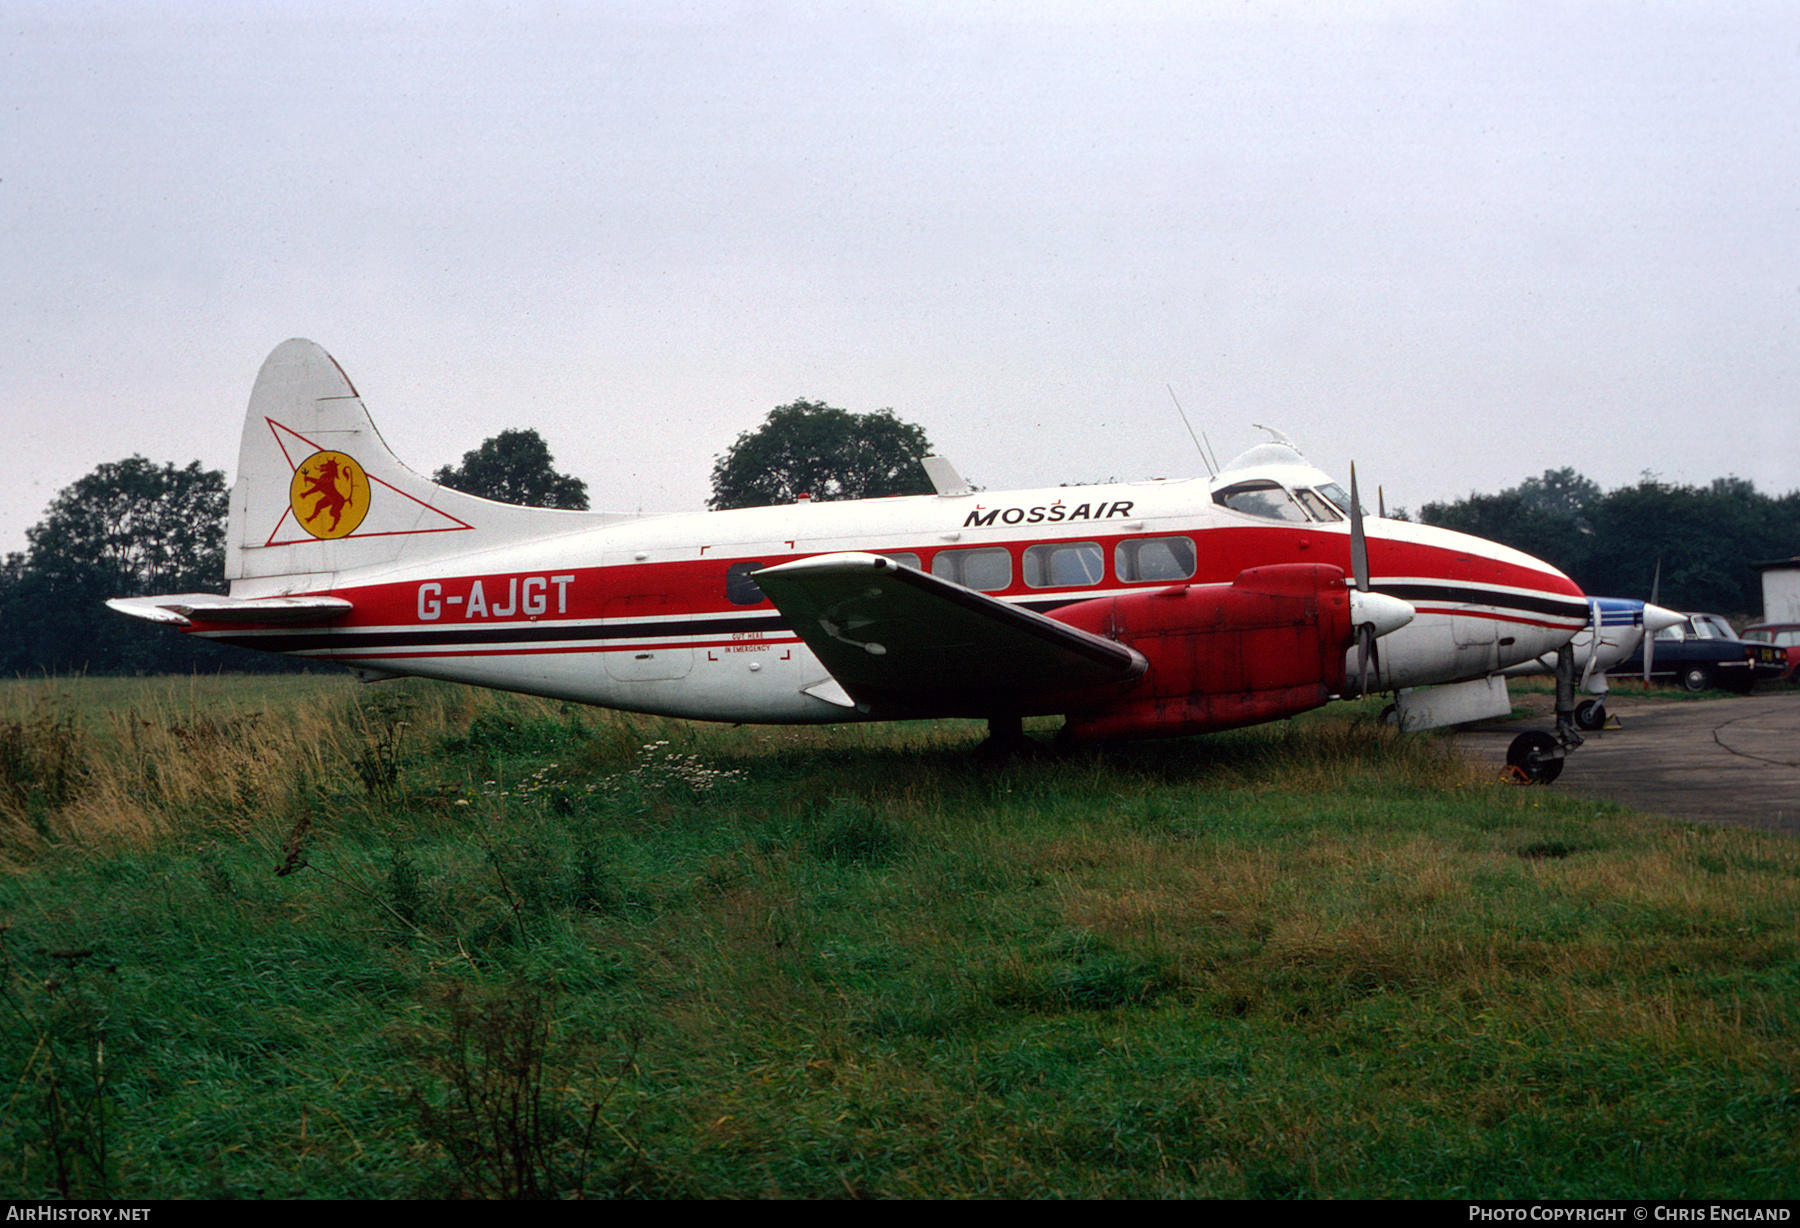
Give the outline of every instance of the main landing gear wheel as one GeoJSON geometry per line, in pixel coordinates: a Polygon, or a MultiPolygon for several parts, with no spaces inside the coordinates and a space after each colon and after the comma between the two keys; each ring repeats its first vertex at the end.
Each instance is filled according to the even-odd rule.
{"type": "Polygon", "coordinates": [[[1550,784],[1560,775],[1564,764],[1563,758],[1556,754],[1558,743],[1556,737],[1541,731],[1531,731],[1519,735],[1510,745],[1507,754],[1507,763],[1529,784],[1550,784]]]}
{"type": "Polygon", "coordinates": [[[1604,729],[1608,716],[1603,700],[1590,698],[1579,703],[1575,709],[1573,719],[1577,728],[1588,731],[1596,731],[1604,729]]]}

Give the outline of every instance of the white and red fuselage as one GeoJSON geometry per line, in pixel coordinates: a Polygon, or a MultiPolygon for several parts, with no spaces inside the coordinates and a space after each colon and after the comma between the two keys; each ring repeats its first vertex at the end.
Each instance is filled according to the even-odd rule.
{"type": "MultiPolygon", "coordinates": [[[[1233,708],[1234,717],[1198,716],[1189,692],[1288,690],[1296,677],[1318,701],[1342,693],[1356,658],[1341,597],[1352,568],[1350,520],[1316,495],[1330,480],[1294,456],[1204,479],[921,496],[640,518],[511,508],[442,489],[392,460],[335,363],[309,342],[289,342],[272,356],[253,396],[232,511],[230,598],[143,598],[114,605],[226,643],[342,663],[370,675],[417,675],[646,713],[731,722],[807,723],[964,711],[1132,711],[1123,733],[1186,732],[1284,715],[1293,701],[1233,708]],[[843,662],[889,669],[902,686],[910,668],[857,628],[889,606],[883,592],[936,603],[906,618],[932,623],[944,609],[940,661],[982,659],[974,674],[1008,670],[1008,628],[990,645],[968,641],[957,618],[1004,625],[1007,606],[1077,628],[1086,641],[1126,644],[1136,664],[1070,698],[1046,677],[1003,704],[973,685],[967,702],[893,703],[847,677],[843,662]],[[766,570],[822,556],[843,557],[847,570],[817,601],[862,614],[791,620],[757,581],[766,570]],[[306,458],[324,455],[340,470],[366,469],[361,488],[346,475],[336,511],[357,521],[351,530],[297,531],[324,485],[306,458]],[[1302,622],[1323,648],[1296,666],[1285,635],[1302,622]],[[1246,573],[1274,580],[1277,596],[1237,599],[1246,573]],[[1251,486],[1289,497],[1285,508],[1226,496],[1251,486]],[[905,594],[856,577],[911,583],[905,594]],[[1189,715],[1168,716],[1178,690],[1189,715]],[[854,645],[853,658],[832,656],[838,643],[854,645]]],[[[1367,690],[1392,690],[1487,676],[1556,651],[1588,622],[1587,600],[1564,574],[1499,544],[1410,522],[1369,518],[1365,532],[1372,589],[1411,605],[1411,621],[1383,636],[1367,690]]],[[[1041,675],[1051,667],[1026,651],[1016,670],[1041,675]]],[[[955,696],[954,675],[931,694],[955,696]]]]}
{"type": "MultiPolygon", "coordinates": [[[[1349,571],[1349,525],[1265,523],[1212,503],[1205,479],[788,506],[635,520],[375,574],[315,591],[351,601],[353,613],[327,626],[256,629],[198,624],[195,632],[248,647],[330,659],[347,665],[522,691],[638,712],[726,721],[800,722],[854,719],[856,713],[807,692],[829,676],[803,641],[755,587],[750,572],[815,555],[845,552],[911,556],[922,571],[949,570],[937,556],[1004,550],[1011,582],[980,591],[1049,616],[1075,603],[1169,587],[1169,579],[1121,582],[1117,565],[1122,547],[1147,540],[1184,539],[1193,542],[1195,584],[1228,584],[1245,570],[1280,563],[1327,564],[1349,571]],[[1094,544],[1102,566],[1091,582],[1028,584],[1023,552],[1046,543],[1094,544]]],[[[1448,531],[1377,519],[1368,531],[1371,573],[1377,589],[1413,604],[1414,622],[1383,638],[1376,688],[1384,690],[1478,676],[1550,653],[1586,624],[1586,601],[1567,577],[1516,551],[1448,531]]],[[[998,573],[1000,560],[974,556],[998,573]]]]}

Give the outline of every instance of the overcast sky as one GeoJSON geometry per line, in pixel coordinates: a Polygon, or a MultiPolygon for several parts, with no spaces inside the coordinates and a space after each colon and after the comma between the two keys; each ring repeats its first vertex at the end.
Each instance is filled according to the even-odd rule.
{"type": "Polygon", "coordinates": [[[234,471],[243,410],[259,363],[285,337],[308,336],[335,354],[401,460],[426,473],[508,427],[535,426],[600,510],[699,510],[715,456],[777,404],[805,397],[860,411],[891,406],[988,489],[1201,472],[1167,385],[1223,459],[1280,427],[1324,468],[1385,486],[1389,503],[1416,508],[1570,464],[1609,489],[1651,472],[1680,483],[1738,474],[1774,495],[1800,487],[1800,5],[1776,3],[922,3],[157,3],[0,0],[0,403],[15,460],[0,491],[0,549],[17,549],[56,492],[100,463],[134,454],[234,471]]]}

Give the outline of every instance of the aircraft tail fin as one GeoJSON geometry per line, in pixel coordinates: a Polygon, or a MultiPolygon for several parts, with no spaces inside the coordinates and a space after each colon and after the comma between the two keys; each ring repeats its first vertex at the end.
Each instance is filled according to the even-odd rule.
{"type": "Polygon", "coordinates": [[[241,441],[237,479],[231,495],[226,571],[235,597],[254,597],[331,585],[346,571],[400,566],[489,548],[525,539],[584,530],[628,517],[516,507],[449,490],[405,467],[387,448],[350,380],[323,347],[297,338],[277,347],[262,366],[250,400],[241,441]]]}

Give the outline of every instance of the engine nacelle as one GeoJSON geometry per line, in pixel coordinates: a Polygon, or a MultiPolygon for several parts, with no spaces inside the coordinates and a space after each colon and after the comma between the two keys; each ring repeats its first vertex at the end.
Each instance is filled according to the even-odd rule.
{"type": "Polygon", "coordinates": [[[1078,603],[1052,612],[1057,620],[1131,646],[1149,661],[1149,671],[1124,697],[1101,706],[1069,713],[1066,734],[1081,740],[1204,733],[1276,719],[1319,707],[1345,688],[1345,652],[1353,643],[1350,591],[1341,568],[1318,564],[1281,564],[1244,570],[1231,585],[1186,585],[1078,603]]]}

